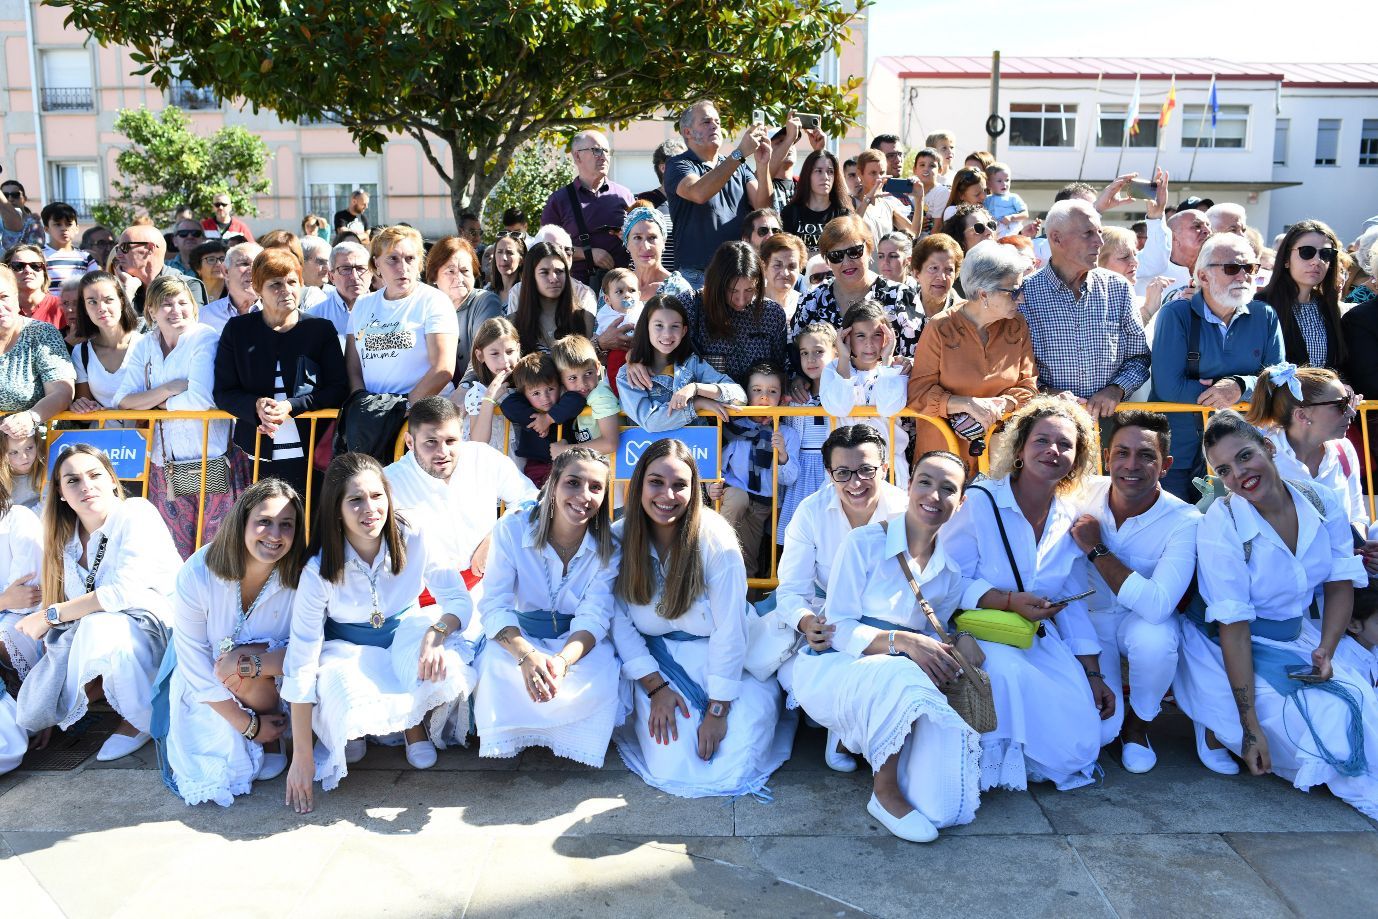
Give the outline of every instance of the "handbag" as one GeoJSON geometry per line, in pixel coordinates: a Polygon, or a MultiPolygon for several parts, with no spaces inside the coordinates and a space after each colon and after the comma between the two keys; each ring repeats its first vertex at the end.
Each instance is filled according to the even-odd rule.
{"type": "Polygon", "coordinates": [[[954,679],[938,687],[943,692],[954,711],[977,733],[989,733],[997,728],[997,718],[989,675],[981,668],[970,664],[956,648],[955,644],[942,627],[932,607],[924,597],[911,569],[902,554],[895,557],[896,562],[902,570],[920,608],[933,628],[939,640],[952,647],[952,654],[959,664],[960,672],[954,679]]]}
{"type": "MultiPolygon", "coordinates": [[[[158,444],[164,472],[165,498],[170,502],[179,497],[204,493],[208,495],[228,492],[230,488],[230,467],[228,457],[224,455],[205,459],[205,482],[202,488],[202,460],[176,461],[169,459],[164,435],[158,431],[158,444]]],[[[144,365],[145,389],[152,388],[151,375],[152,367],[150,362],[144,365]]],[[[232,446],[227,436],[227,450],[232,446]]]]}
{"type": "Polygon", "coordinates": [[[743,667],[756,679],[766,681],[797,651],[803,638],[795,629],[775,615],[775,594],[773,593],[754,604],[749,604],[750,609],[747,619],[747,652],[743,667]]]}
{"type": "MultiPolygon", "coordinates": [[[[978,639],[1026,649],[1031,648],[1035,634],[1042,634],[1041,626],[1012,611],[985,609],[963,611],[953,618],[958,628],[971,634],[978,639]]],[[[983,488],[974,486],[970,489],[983,493],[991,503],[996,522],[1018,590],[1023,592],[1024,586],[999,510],[991,493],[983,488]]]]}

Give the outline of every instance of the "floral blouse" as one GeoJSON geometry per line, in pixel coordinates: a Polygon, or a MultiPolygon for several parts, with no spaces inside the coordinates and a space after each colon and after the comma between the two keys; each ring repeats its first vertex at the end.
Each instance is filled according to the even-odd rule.
{"type": "MultiPolygon", "coordinates": [[[[926,317],[916,288],[896,283],[878,275],[866,297],[881,303],[890,319],[896,336],[896,355],[912,360],[926,317]]],[[[790,341],[794,341],[808,324],[820,321],[828,323],[841,330],[843,315],[833,291],[833,281],[829,279],[802,297],[794,314],[789,334],[790,341]]]]}
{"type": "Polygon", "coordinates": [[[75,373],[62,333],[49,323],[25,319],[11,348],[0,356],[0,414],[27,410],[43,398],[45,383],[64,380],[74,384],[75,373]]]}

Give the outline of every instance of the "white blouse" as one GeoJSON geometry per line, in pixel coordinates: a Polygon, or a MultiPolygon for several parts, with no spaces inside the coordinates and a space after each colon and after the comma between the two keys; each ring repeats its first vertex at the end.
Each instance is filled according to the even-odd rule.
{"type": "MultiPolygon", "coordinates": [[[[219,336],[215,330],[199,323],[192,325],[180,335],[176,344],[165,357],[162,351],[160,335],[156,330],[145,335],[131,348],[120,373],[119,387],[112,401],[115,406],[130,395],[147,391],[170,381],[186,379],[188,387],[184,392],[170,397],[164,405],[169,411],[197,411],[213,409],[214,365],[219,336]]],[[[162,466],[175,461],[199,460],[202,455],[203,422],[195,420],[161,422],[154,426],[152,463],[162,466]]],[[[223,455],[227,450],[232,421],[209,421],[206,455],[211,459],[223,455]]]]}
{"type": "Polygon", "coordinates": [[[847,417],[856,406],[873,405],[879,415],[887,417],[895,415],[908,404],[908,377],[898,367],[882,366],[866,371],[853,368],[848,379],[842,378],[837,370],[837,360],[825,366],[820,380],[819,397],[826,412],[833,417],[847,417]]]}
{"type": "Polygon", "coordinates": [[[138,332],[133,332],[127,347],[123,353],[124,361],[119,369],[113,372],[106,370],[95,350],[95,346],[87,342],[80,343],[73,349],[71,357],[75,369],[76,383],[87,383],[92,395],[93,400],[110,409],[114,409],[118,404],[115,398],[119,388],[123,366],[127,365],[135,346],[144,336],[138,332]]]}
{"type": "MultiPolygon", "coordinates": [[[[739,696],[747,645],[746,577],[740,546],[733,529],[719,514],[705,508],[700,511],[699,549],[707,588],[677,620],[661,618],[656,609],[661,589],[648,604],[633,605],[615,598],[616,610],[612,625],[612,635],[626,678],[637,680],[659,669],[642,636],[681,631],[708,638],[708,677],[705,689],[710,700],[731,701],[739,696]]],[[[656,567],[657,581],[663,586],[665,571],[656,549],[651,545],[651,563],[656,567]]],[[[624,522],[613,525],[620,542],[624,522]]]]}
{"type": "Polygon", "coordinates": [[[215,661],[220,657],[221,640],[232,639],[238,645],[262,643],[276,648],[284,645],[289,634],[295,592],[282,585],[277,572],[273,572],[244,623],[236,637],[235,632],[242,611],[240,583],[217,578],[208,568],[205,557],[210,547],[202,547],[188,559],[178,574],[173,602],[173,638],[177,655],[177,667],[189,685],[192,698],[199,703],[231,700],[233,695],[214,674],[215,661]]]}
{"type": "MultiPolygon", "coordinates": [[[[800,502],[786,530],[778,568],[779,585],[775,593],[777,615],[796,629],[801,618],[807,614],[815,614],[824,606],[819,591],[827,594],[835,562],[844,543],[853,530],[842,507],[836,488],[828,481],[816,492],[800,502]]],[[[888,482],[878,481],[878,504],[868,523],[876,523],[902,513],[907,509],[907,494],[888,482]]]]}
{"type": "Polygon", "coordinates": [[[385,543],[369,567],[346,540],[344,551],[345,564],[340,583],[327,582],[321,577],[319,553],[306,562],[295,597],[281,696],[291,703],[316,703],[316,679],[326,618],[344,624],[369,624],[374,613],[373,584],[377,584],[378,610],[388,619],[415,607],[423,587],[432,594],[438,607],[435,618],[447,613],[460,619],[461,628],[470,621],[474,606],[458,570],[437,553],[429,550],[421,530],[408,527],[403,532],[407,561],[401,573],[392,575],[390,554],[385,543]]]}
{"type": "Polygon", "coordinates": [[[1370,520],[1362,480],[1359,458],[1352,444],[1344,437],[1326,443],[1318,472],[1313,477],[1308,466],[1299,459],[1283,431],[1276,428],[1268,428],[1261,431],[1276,446],[1275,461],[1280,474],[1286,478],[1320,484],[1334,491],[1343,503],[1349,520],[1367,530],[1370,520]]]}
{"type": "Polygon", "coordinates": [[[569,631],[588,631],[596,641],[606,641],[612,621],[612,585],[618,565],[615,553],[606,564],[599,557],[595,538],[587,532],[567,570],[552,546],[547,545],[536,551],[534,525],[529,521],[530,505],[511,509],[493,528],[479,611],[484,634],[493,640],[503,628],[521,626],[516,612],[550,611],[573,616],[569,631]]]}
{"type": "Polygon", "coordinates": [[[923,566],[907,554],[907,517],[902,513],[888,520],[884,530],[878,522],[852,531],[843,544],[833,571],[829,602],[825,606],[826,619],[836,627],[833,645],[840,651],[860,657],[875,638],[886,630],[859,622],[863,616],[879,619],[932,635],[931,625],[919,606],[906,577],[895,561],[896,557],[905,558],[923,594],[944,626],[957,607],[963,584],[962,572],[945,547],[945,534],[941,534],[927,564],[923,566]]]}
{"type": "Polygon", "coordinates": [[[1349,521],[1337,496],[1328,488],[1316,488],[1326,512],[1323,518],[1305,495],[1288,483],[1298,519],[1297,549],[1294,554],[1248,501],[1238,496],[1213,501],[1201,524],[1198,538],[1199,584],[1206,603],[1205,619],[1219,623],[1249,622],[1256,619],[1287,620],[1307,615],[1313,599],[1323,600],[1321,589],[1325,583],[1349,580],[1361,588],[1368,583],[1361,556],[1355,555],[1349,521]],[[1246,564],[1243,544],[1251,540],[1250,556],[1246,564]]]}
{"type": "Polygon", "coordinates": [[[1195,572],[1197,528],[1203,515],[1192,506],[1166,491],[1161,491],[1155,503],[1142,514],[1125,520],[1122,528],[1117,525],[1109,504],[1110,478],[1096,475],[1077,496],[1076,501],[1080,512],[1094,516],[1100,523],[1103,543],[1119,561],[1132,570],[1117,594],[1111,590],[1094,565],[1088,562],[1089,584],[1098,591],[1086,600],[1087,609],[1094,612],[1113,610],[1120,613],[1132,611],[1148,622],[1163,623],[1172,617],[1195,572]]]}
{"type": "Polygon", "coordinates": [[[83,546],[75,532],[64,549],[64,593],[67,600],[81,597],[88,592],[85,583],[104,540],[105,549],[94,579],[94,591],[103,610],[114,612],[135,609],[146,610],[164,623],[171,625],[172,611],[171,596],[182,561],[166,525],[156,507],[143,498],[130,498],[116,503],[105,523],[89,535],[86,565],[79,564],[83,546]]]}
{"type": "MultiPolygon", "coordinates": [[[[41,581],[41,570],[43,534],[40,520],[33,511],[21,505],[12,505],[0,518],[0,576],[3,580],[0,590],[27,575],[31,577],[28,582],[37,586],[41,581]]],[[[9,610],[15,612],[31,612],[31,608],[9,610]]]]}
{"type": "MultiPolygon", "coordinates": [[[[990,500],[974,492],[977,487],[990,491],[1000,511],[1025,590],[1051,601],[1085,591],[1087,575],[1083,554],[1069,533],[1078,515],[1073,502],[1062,496],[1054,496],[1040,541],[1035,539],[1033,529],[1014,498],[1009,477],[985,481],[966,490],[964,503],[944,527],[943,539],[947,551],[963,572],[964,582],[960,609],[979,609],[981,597],[989,590],[1014,591],[1019,590],[994,517],[990,500]]],[[[1101,646],[1088,615],[1084,599],[1069,603],[1052,621],[1074,655],[1100,654],[1101,646]]]]}

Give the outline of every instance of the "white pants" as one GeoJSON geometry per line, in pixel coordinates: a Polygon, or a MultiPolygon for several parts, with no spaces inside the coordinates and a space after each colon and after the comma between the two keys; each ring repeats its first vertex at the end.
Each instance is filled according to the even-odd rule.
{"type": "Polygon", "coordinates": [[[0,688],[0,775],[10,771],[19,765],[27,749],[29,735],[16,723],[16,713],[15,702],[4,690],[0,688]]]}
{"type": "Polygon", "coordinates": [[[1102,722],[1102,745],[1109,743],[1119,735],[1124,721],[1125,703],[1121,673],[1121,655],[1127,657],[1129,664],[1129,703],[1141,721],[1152,721],[1160,713],[1162,700],[1171,686],[1176,672],[1180,640],[1180,627],[1176,615],[1161,623],[1153,623],[1132,612],[1118,608],[1092,613],[1091,618],[1102,646],[1099,668],[1115,697],[1115,715],[1102,722]]]}

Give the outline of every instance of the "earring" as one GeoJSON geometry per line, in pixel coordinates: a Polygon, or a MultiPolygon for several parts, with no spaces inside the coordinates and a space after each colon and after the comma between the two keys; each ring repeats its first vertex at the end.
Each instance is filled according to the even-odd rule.
{"type": "Polygon", "coordinates": [[[1022,469],[1024,465],[1022,459],[1016,458],[1013,463],[1013,468],[1017,470],[1022,469]]]}

